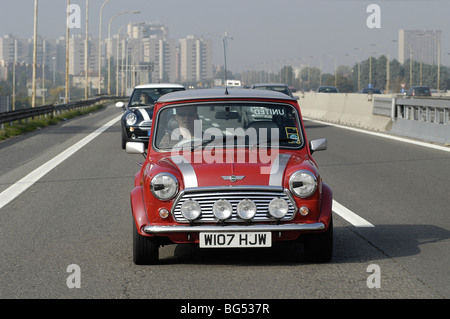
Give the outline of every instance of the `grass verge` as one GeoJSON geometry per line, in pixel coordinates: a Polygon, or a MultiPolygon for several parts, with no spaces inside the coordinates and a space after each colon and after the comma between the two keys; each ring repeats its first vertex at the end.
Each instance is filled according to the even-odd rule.
{"type": "Polygon", "coordinates": [[[105,104],[100,104],[80,109],[68,110],[61,113],[55,116],[51,114],[39,116],[32,119],[17,121],[12,122],[12,125],[5,123],[3,129],[0,129],[0,141],[6,140],[11,137],[34,131],[51,125],[54,125],[62,121],[76,117],[82,115],[98,111],[105,108],[105,104]]]}

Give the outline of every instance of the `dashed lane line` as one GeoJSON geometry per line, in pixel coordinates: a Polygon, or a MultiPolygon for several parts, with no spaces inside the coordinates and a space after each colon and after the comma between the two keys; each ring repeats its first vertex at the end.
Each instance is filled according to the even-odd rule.
{"type": "Polygon", "coordinates": [[[332,208],[333,212],[337,214],[344,219],[356,227],[375,227],[374,225],[369,222],[353,212],[336,201],[334,199],[332,203],[332,208]]]}

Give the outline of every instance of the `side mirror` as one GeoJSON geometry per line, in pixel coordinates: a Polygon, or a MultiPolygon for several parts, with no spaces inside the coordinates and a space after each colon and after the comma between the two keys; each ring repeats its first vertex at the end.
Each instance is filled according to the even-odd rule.
{"type": "Polygon", "coordinates": [[[126,145],[126,152],[129,154],[144,154],[145,152],[145,147],[144,143],[138,142],[127,142],[126,145]]]}
{"type": "Polygon", "coordinates": [[[327,139],[325,138],[321,138],[323,139],[318,139],[312,140],[309,142],[311,153],[311,154],[316,151],[320,151],[328,149],[327,148],[327,139]]]}
{"type": "Polygon", "coordinates": [[[115,105],[116,107],[121,108],[125,110],[125,103],[121,102],[117,102],[115,105]]]}

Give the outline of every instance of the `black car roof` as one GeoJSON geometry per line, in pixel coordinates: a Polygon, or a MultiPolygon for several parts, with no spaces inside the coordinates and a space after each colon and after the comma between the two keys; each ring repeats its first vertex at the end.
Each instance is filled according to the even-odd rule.
{"type": "Polygon", "coordinates": [[[294,101],[296,100],[285,94],[278,92],[266,90],[254,90],[238,88],[229,88],[226,90],[224,86],[224,88],[214,89],[199,89],[182,91],[170,93],[166,94],[159,98],[158,102],[163,103],[169,102],[173,102],[185,100],[206,99],[226,98],[233,99],[258,99],[256,98],[269,99],[284,100],[294,101]]]}

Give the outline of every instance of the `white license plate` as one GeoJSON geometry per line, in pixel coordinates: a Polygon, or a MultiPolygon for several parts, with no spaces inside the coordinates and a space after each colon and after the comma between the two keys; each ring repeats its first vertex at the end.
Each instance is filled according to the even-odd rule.
{"type": "Polygon", "coordinates": [[[271,232],[228,232],[218,233],[214,232],[212,233],[200,233],[199,244],[201,248],[227,248],[236,247],[234,248],[243,247],[271,247],[272,241],[271,232]]]}

